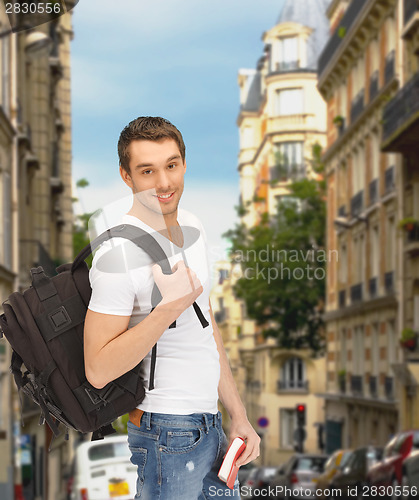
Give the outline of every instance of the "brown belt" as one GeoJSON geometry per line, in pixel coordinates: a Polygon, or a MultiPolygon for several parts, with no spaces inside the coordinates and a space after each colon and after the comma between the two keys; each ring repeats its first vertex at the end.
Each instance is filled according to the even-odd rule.
{"type": "Polygon", "coordinates": [[[135,426],[140,427],[141,420],[142,414],[143,416],[144,411],[137,408],[129,412],[129,419],[135,426]]]}

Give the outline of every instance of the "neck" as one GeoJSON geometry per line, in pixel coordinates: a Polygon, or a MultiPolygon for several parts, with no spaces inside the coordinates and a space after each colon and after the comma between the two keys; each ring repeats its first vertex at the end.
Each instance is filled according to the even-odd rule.
{"type": "Polygon", "coordinates": [[[139,206],[135,202],[129,211],[128,214],[136,217],[149,226],[155,230],[172,240],[172,229],[179,226],[177,219],[178,211],[165,215],[153,211],[146,208],[143,205],[139,206]]]}

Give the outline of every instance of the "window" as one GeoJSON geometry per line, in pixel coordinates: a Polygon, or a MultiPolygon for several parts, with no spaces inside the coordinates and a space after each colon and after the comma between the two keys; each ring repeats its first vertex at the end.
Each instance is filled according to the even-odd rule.
{"type": "Polygon", "coordinates": [[[372,177],[372,179],[376,179],[379,177],[380,147],[378,133],[373,132],[371,136],[370,150],[371,154],[372,177]]]}
{"type": "Polygon", "coordinates": [[[279,41],[278,65],[277,67],[279,71],[284,71],[291,70],[295,69],[299,67],[298,46],[298,41],[297,37],[287,37],[285,38],[281,38],[279,41]]]}
{"type": "Polygon", "coordinates": [[[9,116],[10,108],[10,37],[6,37],[0,40],[1,46],[1,104],[5,113],[9,116]]]}
{"type": "Polygon", "coordinates": [[[289,359],[283,364],[282,369],[281,385],[283,389],[305,388],[305,364],[301,358],[294,357],[289,359]]]}
{"type": "Polygon", "coordinates": [[[294,409],[290,409],[280,408],[280,447],[285,448],[293,448],[294,440],[293,435],[295,430],[297,426],[296,417],[296,413],[294,409]]]}
{"type": "Polygon", "coordinates": [[[364,371],[364,357],[365,353],[364,342],[364,330],[362,326],[357,326],[354,331],[354,345],[353,368],[353,375],[363,375],[364,371]]]}
{"type": "Polygon", "coordinates": [[[347,269],[347,248],[345,244],[342,244],[340,254],[339,278],[340,284],[346,285],[348,276],[347,269]]]}
{"type": "Polygon", "coordinates": [[[294,89],[280,89],[276,90],[275,103],[275,115],[281,116],[288,115],[303,114],[303,88],[296,88],[294,89]]]}
{"type": "Polygon", "coordinates": [[[2,180],[3,184],[2,188],[3,194],[3,205],[2,209],[3,215],[3,247],[2,251],[3,257],[3,265],[8,268],[11,268],[12,262],[11,263],[12,256],[11,225],[11,176],[7,171],[2,174],[2,180]]]}
{"type": "Polygon", "coordinates": [[[395,336],[395,325],[393,320],[389,321],[388,320],[386,331],[387,329],[387,348],[388,362],[390,373],[392,369],[391,365],[396,362],[396,358],[395,353],[396,349],[395,336]]]}
{"type": "Polygon", "coordinates": [[[252,127],[248,126],[245,126],[241,131],[240,137],[241,141],[240,145],[242,149],[247,148],[253,147],[254,141],[254,139],[252,127]]]}
{"type": "Polygon", "coordinates": [[[281,143],[276,143],[274,147],[274,153],[276,166],[271,169],[271,180],[285,179],[294,176],[304,175],[304,170],[303,149],[304,143],[302,142],[285,142],[281,143]]]}
{"type": "Polygon", "coordinates": [[[379,372],[379,341],[378,324],[374,323],[372,326],[372,333],[371,358],[372,364],[371,368],[371,372],[373,376],[377,376],[379,372]]]}
{"type": "Polygon", "coordinates": [[[394,218],[387,218],[386,239],[386,271],[394,271],[395,267],[395,239],[396,234],[395,233],[395,229],[394,218]]]}

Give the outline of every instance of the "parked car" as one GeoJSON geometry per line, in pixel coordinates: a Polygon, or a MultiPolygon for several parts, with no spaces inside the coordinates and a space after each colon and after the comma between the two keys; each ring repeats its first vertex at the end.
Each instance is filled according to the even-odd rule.
{"type": "Polygon", "coordinates": [[[241,485],[242,496],[248,500],[259,497],[258,493],[255,493],[255,490],[260,490],[268,486],[270,480],[276,472],[277,469],[274,467],[269,467],[265,466],[263,467],[256,467],[251,470],[249,475],[243,485],[241,485]]]}
{"type": "Polygon", "coordinates": [[[241,486],[244,485],[250,474],[256,467],[251,463],[249,463],[245,465],[240,467],[238,473],[238,479],[241,486]]]}
{"type": "Polygon", "coordinates": [[[407,500],[417,498],[419,491],[419,450],[413,450],[407,457],[403,462],[402,467],[402,481],[401,479],[402,494],[405,494],[404,498],[407,500]]]}
{"type": "Polygon", "coordinates": [[[273,491],[277,492],[277,495],[273,497],[279,499],[292,497],[293,499],[300,498],[306,500],[311,498],[315,498],[315,491],[317,487],[317,479],[324,471],[324,467],[328,457],[324,455],[304,454],[295,454],[290,458],[288,462],[278,469],[277,472],[269,482],[273,491]],[[285,494],[286,488],[293,490],[292,495],[285,494]],[[302,487],[303,492],[302,496],[298,494],[302,487]]]}
{"type": "Polygon", "coordinates": [[[329,484],[328,489],[334,491],[329,494],[335,498],[349,498],[355,496],[361,498],[369,495],[369,486],[367,480],[370,469],[381,460],[383,453],[383,448],[375,447],[370,446],[359,448],[353,451],[345,462],[339,469],[329,484]],[[355,492],[355,487],[357,495],[350,494],[349,491],[355,492]]]}
{"type": "Polygon", "coordinates": [[[402,478],[402,469],[403,463],[407,456],[413,451],[419,448],[419,430],[410,430],[396,434],[385,447],[382,460],[372,467],[368,475],[368,483],[372,486],[382,487],[382,492],[389,496],[394,496],[389,487],[401,486],[402,478]]]}
{"type": "Polygon", "coordinates": [[[319,491],[318,498],[324,498],[327,497],[319,492],[322,492],[328,488],[333,478],[340,469],[344,466],[351,454],[351,450],[336,450],[329,458],[326,462],[324,468],[324,472],[318,476],[317,481],[317,488],[319,491]]]}
{"type": "Polygon", "coordinates": [[[71,500],[109,500],[109,498],[120,500],[129,500],[134,498],[136,491],[137,469],[130,461],[131,454],[127,444],[127,435],[105,437],[102,441],[84,442],[79,445],[75,451],[74,474],[71,491],[71,500]]]}

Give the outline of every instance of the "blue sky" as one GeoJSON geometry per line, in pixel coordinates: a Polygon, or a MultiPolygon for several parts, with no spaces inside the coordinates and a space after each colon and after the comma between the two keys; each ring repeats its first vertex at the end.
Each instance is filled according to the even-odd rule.
{"type": "Polygon", "coordinates": [[[120,131],[132,119],[141,115],[160,115],[169,119],[181,130],[186,143],[188,168],[185,180],[185,193],[181,206],[196,213],[205,224],[211,245],[219,247],[223,246],[220,234],[234,225],[239,191],[239,178],[237,170],[238,130],[236,123],[239,107],[238,68],[254,68],[263,50],[262,33],[276,24],[283,4],[283,0],[214,0],[210,2],[201,0],[160,0],[155,2],[139,0],[121,0],[117,2],[98,0],[81,0],[74,10],[73,21],[75,36],[72,46],[73,173],[73,180],[86,177],[91,186],[73,194],[81,199],[85,211],[95,210],[111,199],[129,194],[119,177],[116,145],[120,131]]]}

